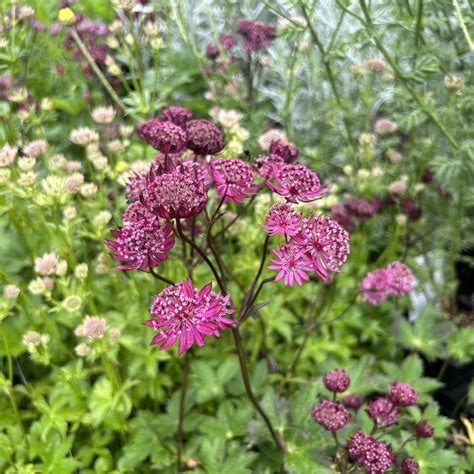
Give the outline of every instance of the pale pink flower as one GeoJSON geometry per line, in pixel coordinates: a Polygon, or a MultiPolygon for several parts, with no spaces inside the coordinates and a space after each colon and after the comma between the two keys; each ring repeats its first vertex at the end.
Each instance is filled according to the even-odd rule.
{"type": "Polygon", "coordinates": [[[0,150],[0,167],[4,167],[8,166],[14,162],[18,149],[17,147],[13,147],[8,144],[5,144],[0,150]]]}
{"type": "Polygon", "coordinates": [[[100,106],[93,109],[91,115],[92,119],[97,123],[107,124],[112,122],[115,117],[116,113],[112,106],[106,107],[108,106],[100,106]]]}
{"type": "Polygon", "coordinates": [[[42,257],[35,257],[35,270],[38,274],[43,275],[51,275],[55,273],[57,266],[59,261],[57,255],[53,252],[44,254],[42,257]]]}
{"type": "Polygon", "coordinates": [[[46,152],[48,144],[46,140],[35,140],[23,146],[22,150],[25,155],[31,157],[36,158],[46,152]]]}
{"type": "Polygon", "coordinates": [[[286,136],[284,132],[276,129],[271,129],[261,134],[257,141],[260,147],[264,150],[268,151],[272,143],[278,141],[282,140],[286,140],[286,136]]]}
{"type": "Polygon", "coordinates": [[[375,132],[381,135],[385,135],[394,133],[398,128],[398,124],[395,122],[387,118],[380,118],[375,122],[374,127],[375,132]]]}

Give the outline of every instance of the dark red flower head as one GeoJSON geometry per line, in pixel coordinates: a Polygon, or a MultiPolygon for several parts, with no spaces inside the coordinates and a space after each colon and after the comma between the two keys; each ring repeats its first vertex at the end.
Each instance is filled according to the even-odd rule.
{"type": "Polygon", "coordinates": [[[212,60],[216,59],[219,56],[220,52],[219,48],[216,44],[212,43],[211,43],[207,45],[206,50],[205,52],[207,57],[212,60]]]}
{"type": "Polygon", "coordinates": [[[124,218],[125,222],[118,230],[113,230],[112,234],[116,240],[106,240],[106,244],[112,251],[112,259],[124,262],[116,266],[117,268],[126,270],[137,269],[148,271],[149,267],[156,267],[167,258],[167,254],[174,244],[174,236],[172,232],[172,223],[162,223],[158,217],[150,213],[138,200],[130,205],[125,214],[124,218]]]}
{"type": "Polygon", "coordinates": [[[195,120],[191,120],[186,124],[187,146],[188,148],[198,155],[204,156],[202,155],[216,154],[224,148],[225,144],[224,136],[218,126],[208,120],[200,119],[196,119],[195,120]]]}
{"type": "Polygon", "coordinates": [[[411,458],[407,458],[402,461],[402,462],[400,466],[402,474],[418,474],[419,472],[419,465],[415,459],[411,458]]]}
{"type": "Polygon", "coordinates": [[[249,19],[242,19],[238,21],[237,28],[237,32],[244,37],[245,41],[243,47],[244,50],[250,52],[268,48],[271,42],[276,36],[276,30],[273,25],[267,24],[249,19]]]}
{"type": "Polygon", "coordinates": [[[349,421],[351,416],[342,403],[337,402],[326,399],[322,399],[312,410],[312,415],[315,421],[328,431],[334,432],[346,426],[349,421]]]}
{"type": "Polygon", "coordinates": [[[163,121],[168,121],[173,123],[181,127],[185,126],[186,122],[192,118],[192,112],[188,109],[183,107],[175,106],[172,106],[165,108],[161,111],[160,118],[163,121]]]}
{"type": "Polygon", "coordinates": [[[402,407],[406,407],[411,406],[415,404],[418,397],[417,392],[408,384],[400,381],[396,381],[391,385],[390,390],[390,396],[393,403],[397,406],[402,407]]]}
{"type": "Polygon", "coordinates": [[[371,419],[380,427],[387,427],[397,423],[398,421],[398,413],[397,408],[388,397],[380,397],[370,402],[369,401],[367,411],[371,419]]]}
{"type": "Polygon", "coordinates": [[[142,193],[141,200],[151,213],[167,219],[180,218],[188,218],[199,214],[207,203],[207,192],[203,177],[202,165],[198,163],[194,163],[189,160],[178,165],[173,169],[168,172],[157,174],[151,172],[147,177],[146,190],[142,193]]]}
{"type": "Polygon", "coordinates": [[[285,163],[292,163],[297,160],[298,155],[298,151],[296,147],[292,144],[284,140],[278,140],[273,142],[272,142],[270,146],[269,151],[271,155],[275,155],[281,157],[285,163]]]}
{"type": "Polygon", "coordinates": [[[343,404],[346,408],[355,410],[359,409],[362,405],[364,401],[362,396],[356,393],[352,394],[350,394],[346,396],[341,400],[343,404]]]}
{"type": "Polygon", "coordinates": [[[137,134],[154,148],[164,154],[177,153],[181,151],[185,148],[186,140],[186,133],[181,127],[169,121],[161,121],[160,119],[152,118],[141,124],[137,130],[137,134]]]}
{"type": "Polygon", "coordinates": [[[416,435],[419,438],[429,438],[433,436],[434,432],[434,430],[432,426],[425,420],[420,420],[422,421],[418,422],[415,429],[416,435]]]}
{"type": "Polygon", "coordinates": [[[344,392],[349,387],[350,383],[350,378],[344,370],[340,369],[336,369],[329,372],[324,376],[323,380],[325,387],[329,390],[333,392],[344,392]]]}

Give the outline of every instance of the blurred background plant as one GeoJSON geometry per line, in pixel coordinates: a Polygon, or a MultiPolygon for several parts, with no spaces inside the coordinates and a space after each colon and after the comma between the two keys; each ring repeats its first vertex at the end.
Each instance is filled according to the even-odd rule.
{"type": "MultiPolygon", "coordinates": [[[[0,4],[0,278],[5,289],[0,304],[1,405],[0,462],[4,472],[175,472],[182,364],[174,350],[159,352],[148,346],[149,332],[143,325],[151,299],[164,286],[143,273],[114,271],[103,240],[120,224],[120,215],[126,204],[125,185],[130,176],[146,172],[154,151],[135,135],[136,126],[172,103],[190,108],[198,116],[215,120],[226,133],[225,155],[254,158],[267,153],[272,140],[282,138],[296,145],[304,163],[316,170],[330,193],[314,203],[297,205],[300,210],[329,213],[350,232],[351,255],[335,280],[291,288],[282,285],[264,288],[260,295],[265,304],[247,321],[243,333],[253,389],[277,430],[287,439],[287,452],[277,455],[268,434],[247,401],[229,334],[192,354],[184,426],[183,469],[194,472],[280,472],[330,472],[336,452],[333,440],[310,416],[317,397],[325,393],[319,377],[336,366],[346,369],[352,378],[351,392],[370,398],[385,391],[393,379],[411,383],[421,396],[425,416],[435,428],[435,437],[415,441],[406,448],[424,472],[471,472],[474,465],[472,430],[473,372],[472,265],[472,179],[474,148],[470,123],[474,108],[472,31],[474,18],[472,2],[376,1],[154,1],[32,0],[0,4]],[[357,293],[362,277],[397,259],[411,266],[418,282],[409,297],[390,298],[376,307],[365,303],[357,293]],[[263,28],[261,48],[239,20],[247,18],[273,27],[263,28]],[[87,320],[97,335],[89,338],[76,329],[87,320]]],[[[258,264],[264,215],[276,199],[261,193],[249,218],[240,220],[221,249],[237,279],[248,286],[258,264]]],[[[186,277],[185,264],[164,261],[162,273],[173,281],[186,277]]],[[[403,444],[407,429],[403,423],[390,433],[394,452],[403,444]]],[[[197,288],[207,282],[207,268],[198,265],[194,275],[197,288]]],[[[418,409],[410,409],[406,424],[421,420],[418,409]]],[[[361,410],[359,424],[367,428],[368,418],[361,410]]]]}

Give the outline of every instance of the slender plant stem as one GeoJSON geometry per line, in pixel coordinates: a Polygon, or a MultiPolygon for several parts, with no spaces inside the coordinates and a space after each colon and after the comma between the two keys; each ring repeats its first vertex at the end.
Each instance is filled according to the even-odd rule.
{"type": "Polygon", "coordinates": [[[452,0],[456,15],[465,38],[471,52],[474,52],[474,45],[467,28],[458,2],[457,0],[452,0]]]}
{"type": "Polygon", "coordinates": [[[455,407],[450,415],[450,418],[453,418],[459,411],[463,405],[463,404],[467,402],[468,398],[468,393],[465,393],[465,394],[459,401],[455,407]]]}
{"type": "Polygon", "coordinates": [[[177,463],[178,473],[183,471],[182,459],[183,439],[183,429],[185,410],[186,396],[188,384],[190,362],[191,360],[190,355],[190,351],[186,351],[183,368],[182,382],[180,399],[179,412],[178,424],[177,433],[177,463]]]}
{"type": "Polygon", "coordinates": [[[449,132],[434,113],[429,109],[420,96],[408,81],[405,74],[385,47],[379,37],[375,30],[370,13],[365,0],[359,0],[359,3],[363,12],[365,19],[363,23],[372,33],[372,36],[376,46],[391,66],[395,74],[420,108],[443,134],[452,146],[456,151],[460,146],[456,139],[449,132]]]}
{"type": "Polygon", "coordinates": [[[247,318],[251,309],[259,294],[265,285],[274,281],[274,277],[269,277],[267,278],[262,280],[259,285],[254,295],[246,306],[245,310],[242,314],[238,321],[241,323],[242,322],[247,318]]]}
{"type": "Polygon", "coordinates": [[[13,383],[13,366],[12,357],[7,337],[6,336],[3,327],[3,323],[0,323],[0,331],[2,335],[3,342],[4,342],[7,359],[8,369],[8,378],[11,383],[13,383]]]}
{"type": "Polygon", "coordinates": [[[231,227],[238,219],[242,217],[242,216],[250,206],[253,202],[257,195],[257,193],[251,197],[241,213],[234,217],[231,222],[230,222],[223,228],[218,232],[216,234],[214,237],[216,238],[218,237],[231,227]]]}
{"type": "Polygon", "coordinates": [[[438,381],[442,381],[443,378],[447,370],[449,365],[449,361],[447,360],[445,360],[442,365],[438,373],[437,378],[438,381]]]}
{"type": "Polygon", "coordinates": [[[7,389],[8,393],[8,397],[10,401],[17,423],[22,432],[23,436],[26,436],[26,432],[24,428],[18,408],[13,392],[12,388],[13,384],[13,368],[12,357],[8,342],[3,329],[3,325],[4,324],[0,323],[0,329],[4,343],[7,357],[8,365],[8,377],[10,384],[7,389]]]}
{"type": "Polygon", "coordinates": [[[111,97],[117,105],[123,112],[127,109],[102,72],[92,57],[84,44],[77,33],[74,28],[71,28],[71,34],[85,58],[88,63],[94,71],[100,81],[111,97]]]}
{"type": "Polygon", "coordinates": [[[313,310],[316,305],[316,300],[314,300],[312,304],[310,304],[308,308],[306,321],[305,328],[305,332],[302,343],[300,345],[296,354],[293,362],[288,370],[288,372],[290,375],[294,373],[300,360],[302,354],[305,348],[314,327],[314,324],[318,318],[321,313],[325,303],[324,298],[315,314],[313,310]]]}
{"type": "Polygon", "coordinates": [[[279,450],[285,452],[285,447],[283,442],[279,437],[274,429],[272,424],[268,417],[260,405],[252,389],[245,357],[245,354],[238,327],[234,327],[232,330],[239,360],[243,380],[247,395],[257,411],[262,418],[279,450]]]}
{"type": "Polygon", "coordinates": [[[184,233],[179,219],[176,219],[176,225],[178,234],[183,241],[187,243],[201,256],[208,266],[212,272],[217,282],[220,289],[223,293],[227,293],[225,286],[219,274],[214,265],[210,260],[206,254],[197,244],[187,237],[184,233]]]}
{"type": "Polygon", "coordinates": [[[423,22],[422,24],[423,16],[423,0],[418,0],[417,16],[416,23],[415,43],[415,47],[417,47],[418,48],[420,43],[423,38],[422,39],[422,34],[423,22]]]}
{"type": "Polygon", "coordinates": [[[168,284],[169,285],[175,285],[175,282],[155,272],[153,268],[150,263],[149,267],[150,273],[157,279],[168,284]]]}
{"type": "Polygon", "coordinates": [[[240,313],[239,318],[243,316],[250,305],[248,303],[252,298],[257,284],[263,270],[268,248],[269,236],[267,235],[264,241],[261,260],[257,273],[242,303],[241,309],[240,313]]]}
{"type": "MultiPolygon", "coordinates": [[[[262,418],[277,446],[280,450],[284,451],[285,449],[283,441],[279,439],[273,427],[271,422],[263,409],[259,403],[251,387],[249,374],[246,362],[245,353],[242,343],[238,327],[236,326],[232,328],[236,349],[238,356],[243,380],[246,392],[249,399],[262,418]]],[[[177,232],[181,239],[191,245],[207,264],[214,275],[220,289],[223,294],[227,295],[228,291],[224,280],[210,260],[202,249],[184,234],[180,223],[179,219],[176,219],[177,232]]],[[[262,270],[263,264],[262,262],[254,282],[255,285],[262,270]]]]}
{"type": "Polygon", "coordinates": [[[310,19],[305,7],[301,1],[300,3],[300,7],[304,17],[305,17],[311,37],[320,52],[323,64],[331,86],[332,91],[338,105],[343,114],[342,118],[349,142],[354,151],[357,149],[355,141],[352,135],[350,124],[346,116],[346,108],[343,104],[336,84],[336,80],[328,59],[327,54],[321,41],[316,31],[313,27],[310,19]]]}

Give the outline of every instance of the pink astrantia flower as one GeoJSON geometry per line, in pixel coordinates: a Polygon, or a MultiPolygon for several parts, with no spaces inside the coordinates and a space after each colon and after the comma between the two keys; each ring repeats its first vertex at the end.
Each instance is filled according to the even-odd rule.
{"type": "Polygon", "coordinates": [[[309,281],[309,277],[306,272],[308,272],[312,270],[311,262],[300,248],[291,241],[288,243],[281,244],[279,250],[273,249],[271,250],[277,258],[270,258],[271,265],[268,268],[272,270],[277,270],[278,272],[275,278],[275,282],[284,279],[285,286],[294,286],[295,280],[298,285],[302,286],[302,280],[309,281]]]}
{"type": "Polygon", "coordinates": [[[402,474],[418,474],[419,472],[419,465],[415,459],[411,458],[407,458],[402,461],[402,462],[400,466],[402,474]]]}
{"type": "Polygon", "coordinates": [[[293,237],[300,231],[301,215],[299,212],[293,209],[291,205],[287,203],[276,204],[271,207],[265,217],[266,224],[261,225],[266,231],[271,236],[277,235],[293,237]]]}
{"type": "Polygon", "coordinates": [[[284,159],[277,155],[262,155],[257,158],[255,166],[256,170],[263,178],[268,179],[275,179],[275,175],[279,168],[285,164],[284,159]]]}
{"type": "Polygon", "coordinates": [[[215,186],[218,193],[227,203],[228,201],[240,203],[244,198],[252,196],[256,188],[253,184],[255,177],[250,165],[242,160],[234,158],[226,158],[222,159],[213,159],[210,164],[211,173],[214,180],[215,186]]]}
{"type": "Polygon", "coordinates": [[[373,305],[377,305],[386,300],[390,294],[400,296],[409,292],[412,288],[415,282],[415,278],[410,268],[401,262],[395,261],[382,268],[373,271],[368,273],[361,282],[360,289],[364,301],[373,305]]]}
{"type": "Polygon", "coordinates": [[[326,388],[334,393],[338,392],[342,392],[346,391],[350,384],[350,378],[344,370],[340,369],[335,369],[325,374],[323,378],[323,382],[326,388]]]}
{"type": "Polygon", "coordinates": [[[385,269],[378,269],[368,273],[361,283],[359,290],[362,294],[362,300],[374,306],[375,306],[386,300],[389,295],[388,289],[390,285],[390,276],[385,269]]]}
{"type": "Polygon", "coordinates": [[[183,150],[186,144],[186,133],[181,127],[169,121],[162,121],[159,119],[152,118],[141,124],[137,130],[137,134],[154,148],[165,154],[173,153],[177,153],[183,150]]]}
{"type": "Polygon", "coordinates": [[[395,381],[390,388],[390,396],[391,400],[396,406],[405,407],[411,406],[415,405],[418,397],[418,394],[411,385],[400,381],[395,381]]]}
{"type": "Polygon", "coordinates": [[[387,427],[397,423],[398,421],[398,412],[397,408],[393,402],[387,397],[380,397],[372,401],[368,402],[368,406],[367,411],[371,419],[380,427],[387,427]]]}
{"type": "Polygon", "coordinates": [[[221,151],[225,145],[224,135],[218,126],[208,120],[200,119],[195,119],[187,122],[186,125],[187,147],[198,155],[204,156],[210,154],[215,154],[221,151]]]}
{"type": "Polygon", "coordinates": [[[244,50],[250,52],[268,48],[271,42],[276,37],[276,28],[272,25],[248,19],[239,19],[237,26],[237,32],[244,37],[245,41],[243,47],[244,50]]]}
{"type": "Polygon", "coordinates": [[[174,236],[172,232],[173,227],[171,222],[162,223],[159,218],[147,211],[138,200],[130,205],[125,214],[126,223],[117,230],[112,231],[115,240],[105,240],[106,244],[112,251],[112,258],[125,263],[118,264],[116,268],[127,270],[138,269],[147,270],[151,267],[156,267],[167,258],[168,253],[174,245],[174,236]]]}
{"type": "Polygon", "coordinates": [[[179,338],[179,355],[189,348],[195,343],[201,348],[204,344],[204,337],[212,335],[219,336],[221,331],[230,326],[234,326],[236,322],[226,317],[234,312],[230,305],[230,298],[211,291],[212,287],[211,282],[199,290],[193,287],[192,281],[188,279],[177,283],[164,289],[161,293],[153,297],[150,311],[152,318],[144,323],[159,333],[153,337],[151,344],[161,344],[160,350],[168,349],[179,338]]]}
{"type": "Polygon", "coordinates": [[[310,202],[323,196],[328,190],[328,188],[323,188],[316,173],[305,166],[300,164],[286,164],[288,165],[279,166],[274,170],[273,175],[276,184],[267,178],[266,184],[271,190],[284,197],[290,202],[296,203],[299,202],[310,202]]]}
{"type": "Polygon", "coordinates": [[[390,287],[389,291],[396,296],[400,296],[407,293],[412,289],[415,282],[415,278],[411,270],[408,266],[398,260],[387,265],[386,269],[389,274],[390,278],[390,287]]]}
{"type": "Polygon", "coordinates": [[[329,271],[336,272],[340,272],[339,267],[346,262],[350,250],[349,241],[349,234],[331,217],[319,215],[313,218],[310,214],[307,218],[303,219],[302,223],[301,232],[293,238],[311,261],[313,265],[313,269],[322,280],[329,280],[329,271]]]}
{"type": "Polygon", "coordinates": [[[313,408],[312,413],[313,419],[325,429],[329,431],[334,432],[346,426],[352,416],[350,414],[342,403],[325,399],[323,399],[313,408]]]}
{"type": "Polygon", "coordinates": [[[207,202],[207,190],[202,178],[202,165],[188,161],[180,164],[174,169],[169,172],[161,174],[155,174],[153,171],[148,175],[146,188],[141,197],[144,206],[148,208],[150,212],[159,216],[167,219],[192,217],[201,212],[207,202]]]}
{"type": "Polygon", "coordinates": [[[362,432],[358,431],[348,440],[348,450],[351,458],[359,463],[371,474],[378,474],[387,471],[393,463],[395,459],[395,457],[388,445],[377,441],[371,436],[362,432]]]}
{"type": "Polygon", "coordinates": [[[164,121],[169,121],[179,126],[184,127],[187,121],[189,121],[192,117],[192,113],[190,110],[183,107],[175,106],[170,106],[162,110],[160,115],[160,119],[164,121]]]}
{"type": "Polygon", "coordinates": [[[272,142],[270,146],[269,151],[271,155],[275,155],[281,157],[285,163],[292,163],[297,160],[298,155],[298,151],[296,147],[291,143],[284,140],[278,140],[273,142],[272,142]]]}

